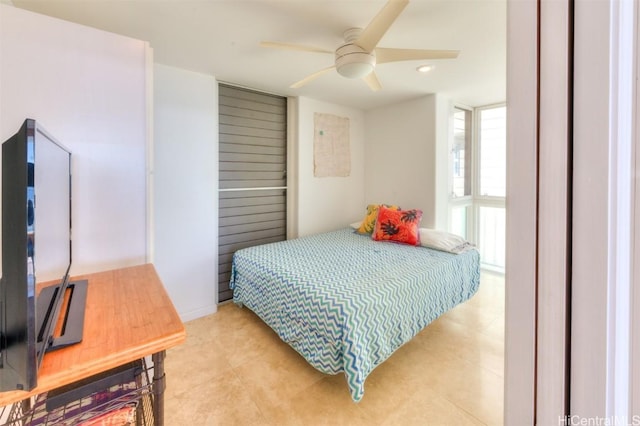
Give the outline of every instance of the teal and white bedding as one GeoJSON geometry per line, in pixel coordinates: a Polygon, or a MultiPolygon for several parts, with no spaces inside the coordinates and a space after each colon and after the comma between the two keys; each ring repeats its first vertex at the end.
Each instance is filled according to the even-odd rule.
{"type": "Polygon", "coordinates": [[[243,249],[236,252],[233,259],[230,287],[236,304],[247,307],[255,313],[315,368],[326,374],[345,373],[353,401],[363,398],[365,378],[398,348],[411,339],[433,320],[473,295],[479,287],[479,254],[474,248],[458,255],[423,247],[373,241],[370,237],[354,233],[350,227],[337,231],[243,249]]]}

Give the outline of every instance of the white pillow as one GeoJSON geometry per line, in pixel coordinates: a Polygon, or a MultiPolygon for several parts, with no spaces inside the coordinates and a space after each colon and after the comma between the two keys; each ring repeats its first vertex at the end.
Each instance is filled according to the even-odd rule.
{"type": "Polygon", "coordinates": [[[425,228],[419,228],[420,240],[420,244],[425,247],[457,254],[461,253],[473,247],[473,245],[460,236],[443,231],[425,228]]]}

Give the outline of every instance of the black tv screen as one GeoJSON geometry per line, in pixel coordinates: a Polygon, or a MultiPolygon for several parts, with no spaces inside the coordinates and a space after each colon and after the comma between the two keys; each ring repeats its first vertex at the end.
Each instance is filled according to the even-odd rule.
{"type": "Polygon", "coordinates": [[[32,119],[26,119],[19,131],[2,145],[2,275],[0,282],[0,345],[1,349],[0,390],[33,389],[37,383],[37,373],[42,357],[52,343],[52,334],[68,283],[68,275],[71,264],[71,153],[52,137],[32,119]],[[36,283],[53,280],[58,281],[59,286],[44,297],[41,293],[36,297],[36,283]],[[37,305],[45,305],[44,310],[37,305]]]}

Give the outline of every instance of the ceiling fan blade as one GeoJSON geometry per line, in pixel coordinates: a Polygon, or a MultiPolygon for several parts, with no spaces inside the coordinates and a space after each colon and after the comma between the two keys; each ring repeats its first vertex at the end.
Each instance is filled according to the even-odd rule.
{"type": "Polygon", "coordinates": [[[433,50],[411,49],[378,48],[377,48],[375,50],[377,64],[409,60],[448,59],[455,58],[459,55],[459,50],[433,50]]]}
{"type": "Polygon", "coordinates": [[[316,72],[297,82],[291,85],[290,88],[292,88],[296,89],[301,87],[305,85],[324,74],[330,71],[335,69],[335,65],[330,67],[326,68],[316,72]]]}
{"type": "Polygon", "coordinates": [[[289,50],[303,51],[310,52],[323,53],[334,54],[334,52],[325,49],[312,46],[302,45],[290,43],[286,43],[267,41],[263,41],[259,43],[261,47],[274,48],[289,50]]]}
{"type": "Polygon", "coordinates": [[[366,51],[371,52],[375,48],[382,37],[407,5],[410,0],[389,0],[388,2],[380,11],[362,32],[355,43],[366,51]]]}
{"type": "Polygon", "coordinates": [[[375,73],[375,71],[373,71],[366,76],[362,78],[367,84],[372,91],[379,91],[382,87],[375,73]]]}

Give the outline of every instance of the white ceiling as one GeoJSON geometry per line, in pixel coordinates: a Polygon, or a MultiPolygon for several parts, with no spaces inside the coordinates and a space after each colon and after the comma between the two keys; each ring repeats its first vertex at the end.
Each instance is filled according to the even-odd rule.
{"type": "Polygon", "coordinates": [[[318,46],[332,51],[342,43],[344,30],[353,27],[365,27],[384,5],[384,0],[48,0],[13,0],[14,6],[151,42],[155,62],[215,76],[218,80],[282,95],[300,95],[365,110],[431,93],[441,93],[462,104],[476,106],[502,102],[506,99],[506,0],[412,0],[379,43],[380,47],[424,49],[456,49],[462,51],[457,59],[379,64],[376,71],[383,89],[373,93],[363,81],[346,79],[333,71],[298,89],[289,89],[290,85],[312,73],[333,64],[333,55],[262,48],[258,42],[265,40],[318,46]],[[425,75],[415,72],[417,65],[431,62],[436,68],[425,75]]]}

